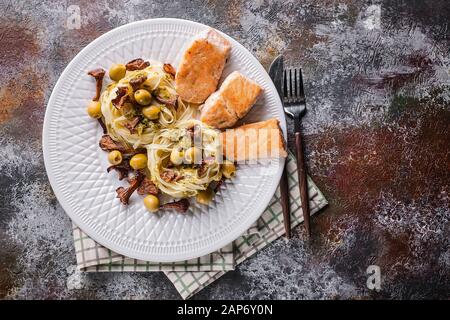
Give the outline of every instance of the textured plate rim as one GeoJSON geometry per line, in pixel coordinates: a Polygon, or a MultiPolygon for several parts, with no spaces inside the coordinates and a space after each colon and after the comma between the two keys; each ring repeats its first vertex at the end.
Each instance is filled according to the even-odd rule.
{"type": "MultiPolygon", "coordinates": [[[[59,202],[64,210],[74,222],[89,236],[100,244],[113,251],[128,257],[145,261],[162,262],[171,262],[187,260],[200,257],[215,251],[232,242],[248,229],[260,216],[269,204],[271,199],[277,188],[284,166],[285,159],[280,159],[279,166],[277,172],[273,175],[271,188],[268,193],[272,196],[265,198],[257,208],[251,210],[252,214],[250,215],[227,234],[211,245],[196,249],[191,249],[183,253],[176,253],[176,257],[172,254],[144,253],[133,248],[123,246],[117,243],[121,239],[111,240],[100,234],[92,227],[82,221],[78,214],[76,214],[57,184],[50,161],[49,135],[50,125],[50,115],[55,106],[57,93],[61,88],[69,76],[69,72],[71,68],[78,60],[82,59],[83,54],[94,47],[104,39],[114,33],[119,33],[128,28],[143,25],[161,22],[164,23],[182,24],[205,28],[210,27],[200,23],[187,20],[171,18],[158,18],[137,21],[129,23],[111,30],[97,38],[90,43],[79,52],[69,63],[61,74],[54,87],[46,108],[43,130],[43,151],[45,168],[52,188],[59,202]]],[[[220,33],[233,43],[233,46],[239,47],[247,56],[247,57],[262,76],[273,93],[277,92],[269,76],[264,68],[254,56],[243,46],[237,41],[223,32],[220,33]]],[[[280,125],[285,136],[286,136],[286,125],[284,113],[280,111],[280,125]]],[[[282,111],[282,105],[278,94],[274,94],[271,98],[275,99],[275,103],[282,111]]]]}

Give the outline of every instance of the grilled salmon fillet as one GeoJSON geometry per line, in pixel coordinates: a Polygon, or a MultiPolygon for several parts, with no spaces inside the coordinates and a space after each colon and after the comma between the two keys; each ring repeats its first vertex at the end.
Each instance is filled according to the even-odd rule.
{"type": "Polygon", "coordinates": [[[232,161],[238,161],[264,159],[273,158],[286,157],[287,155],[285,143],[278,119],[273,118],[268,120],[241,126],[234,129],[229,129],[221,133],[221,141],[223,149],[223,155],[228,159],[232,161]]]}
{"type": "Polygon", "coordinates": [[[201,110],[201,121],[216,128],[228,128],[233,126],[237,121],[245,116],[254,104],[261,93],[262,89],[257,83],[247,78],[235,70],[223,82],[219,90],[212,94],[205,102],[201,110]]]}
{"type": "Polygon", "coordinates": [[[175,77],[175,81],[176,91],[184,101],[200,104],[204,102],[216,89],[227,59],[231,50],[231,46],[229,42],[215,30],[211,29],[207,30],[199,34],[185,51],[175,77]]]}

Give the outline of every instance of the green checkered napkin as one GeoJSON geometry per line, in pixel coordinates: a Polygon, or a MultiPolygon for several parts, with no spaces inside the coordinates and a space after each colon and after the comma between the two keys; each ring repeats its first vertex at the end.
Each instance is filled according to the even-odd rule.
{"type": "MultiPolygon", "coordinates": [[[[118,254],[100,245],[89,237],[74,224],[73,227],[77,264],[80,270],[89,272],[128,271],[163,271],[184,299],[188,298],[210,284],[230,270],[234,270],[236,266],[284,234],[283,218],[279,188],[277,190],[269,205],[255,224],[232,243],[215,252],[199,258],[185,261],[170,263],[159,263],[136,260],[118,254]]],[[[288,155],[287,163],[292,229],[303,221],[298,184],[296,161],[291,154],[288,155]]],[[[308,186],[311,215],[327,205],[327,201],[312,180],[308,177],[308,186]]]]}

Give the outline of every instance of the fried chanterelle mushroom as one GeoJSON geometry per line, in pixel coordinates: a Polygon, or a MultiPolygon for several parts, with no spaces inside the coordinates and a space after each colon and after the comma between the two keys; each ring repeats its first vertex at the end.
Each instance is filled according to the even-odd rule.
{"type": "Polygon", "coordinates": [[[103,132],[103,134],[107,134],[107,128],[102,118],[98,118],[97,120],[102,128],[103,132]]]}
{"type": "Polygon", "coordinates": [[[129,82],[131,86],[135,92],[140,86],[142,84],[146,81],[147,77],[146,75],[141,75],[143,76],[139,76],[131,79],[130,80],[129,82]]]}
{"type": "Polygon", "coordinates": [[[140,70],[144,69],[149,66],[150,66],[150,63],[147,61],[142,60],[144,59],[138,58],[128,62],[126,65],[126,70],[131,71],[140,70]]]}
{"type": "Polygon", "coordinates": [[[129,199],[133,193],[140,185],[144,179],[145,175],[138,171],[136,176],[133,179],[129,180],[130,184],[129,188],[120,187],[116,189],[117,196],[124,205],[128,205],[129,201],[129,199]]]}
{"type": "Polygon", "coordinates": [[[136,133],[136,127],[140,122],[141,118],[136,116],[130,121],[124,124],[125,127],[129,130],[130,134],[132,134],[136,133]]]}
{"type": "Polygon", "coordinates": [[[130,98],[128,94],[128,90],[127,87],[118,87],[117,90],[116,97],[110,101],[112,102],[112,103],[116,109],[120,109],[130,98]]]}
{"type": "Polygon", "coordinates": [[[107,168],[107,170],[108,174],[111,170],[114,170],[118,172],[119,176],[119,180],[123,180],[123,179],[128,177],[129,172],[133,170],[132,169],[130,166],[128,161],[124,161],[121,163],[116,165],[112,165],[107,168]]]}
{"type": "Polygon", "coordinates": [[[163,66],[163,70],[167,73],[173,76],[174,78],[176,74],[176,71],[174,67],[170,64],[166,64],[166,62],[163,66]]]}
{"type": "Polygon", "coordinates": [[[154,195],[158,195],[159,191],[155,184],[147,177],[146,176],[137,190],[137,193],[140,195],[145,195],[149,194],[154,195]]]}
{"type": "Polygon", "coordinates": [[[162,179],[167,182],[178,181],[182,179],[183,179],[183,177],[173,170],[164,170],[160,175],[161,179],[162,179]]]}
{"type": "Polygon", "coordinates": [[[189,201],[186,199],[182,199],[180,200],[168,203],[165,204],[160,207],[163,209],[174,209],[178,211],[179,212],[183,213],[187,211],[190,205],[189,201]]]}
{"type": "Polygon", "coordinates": [[[105,70],[101,68],[97,68],[99,69],[95,69],[88,72],[88,76],[89,75],[95,78],[96,82],[96,94],[94,98],[91,100],[95,101],[98,101],[100,97],[103,82],[103,78],[105,74],[105,70]]]}
{"type": "Polygon", "coordinates": [[[129,153],[132,151],[129,147],[125,146],[122,144],[113,140],[110,135],[105,134],[107,135],[103,135],[99,142],[99,144],[100,148],[104,151],[110,151],[117,150],[123,153],[129,153]]]}

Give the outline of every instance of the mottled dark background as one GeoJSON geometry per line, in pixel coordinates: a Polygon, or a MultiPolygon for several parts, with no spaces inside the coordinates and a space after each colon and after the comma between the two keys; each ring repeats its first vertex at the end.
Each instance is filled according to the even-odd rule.
{"type": "Polygon", "coordinates": [[[55,83],[66,65],[84,46],[105,32],[132,21],[157,17],[176,17],[205,23],[227,33],[242,43],[267,67],[275,56],[284,51],[292,63],[303,65],[308,101],[308,114],[303,122],[310,173],[330,202],[329,207],[313,219],[313,238],[307,242],[300,227],[289,242],[280,240],[196,295],[194,299],[216,298],[247,299],[340,299],[345,298],[446,299],[450,297],[449,207],[450,157],[450,87],[449,34],[450,6],[448,1],[339,1],[323,0],[293,1],[60,1],[14,1],[0,0],[0,45],[0,298],[57,299],[63,298],[152,299],[180,298],[164,275],[156,273],[81,274],[75,270],[75,259],[69,220],[53,194],[45,173],[41,147],[41,132],[46,104],[55,83]],[[377,293],[366,288],[366,268],[372,264],[380,265],[382,274],[382,290],[377,293]],[[82,24],[80,30],[69,30],[66,26],[68,6],[74,4],[81,8],[82,24]]]}

